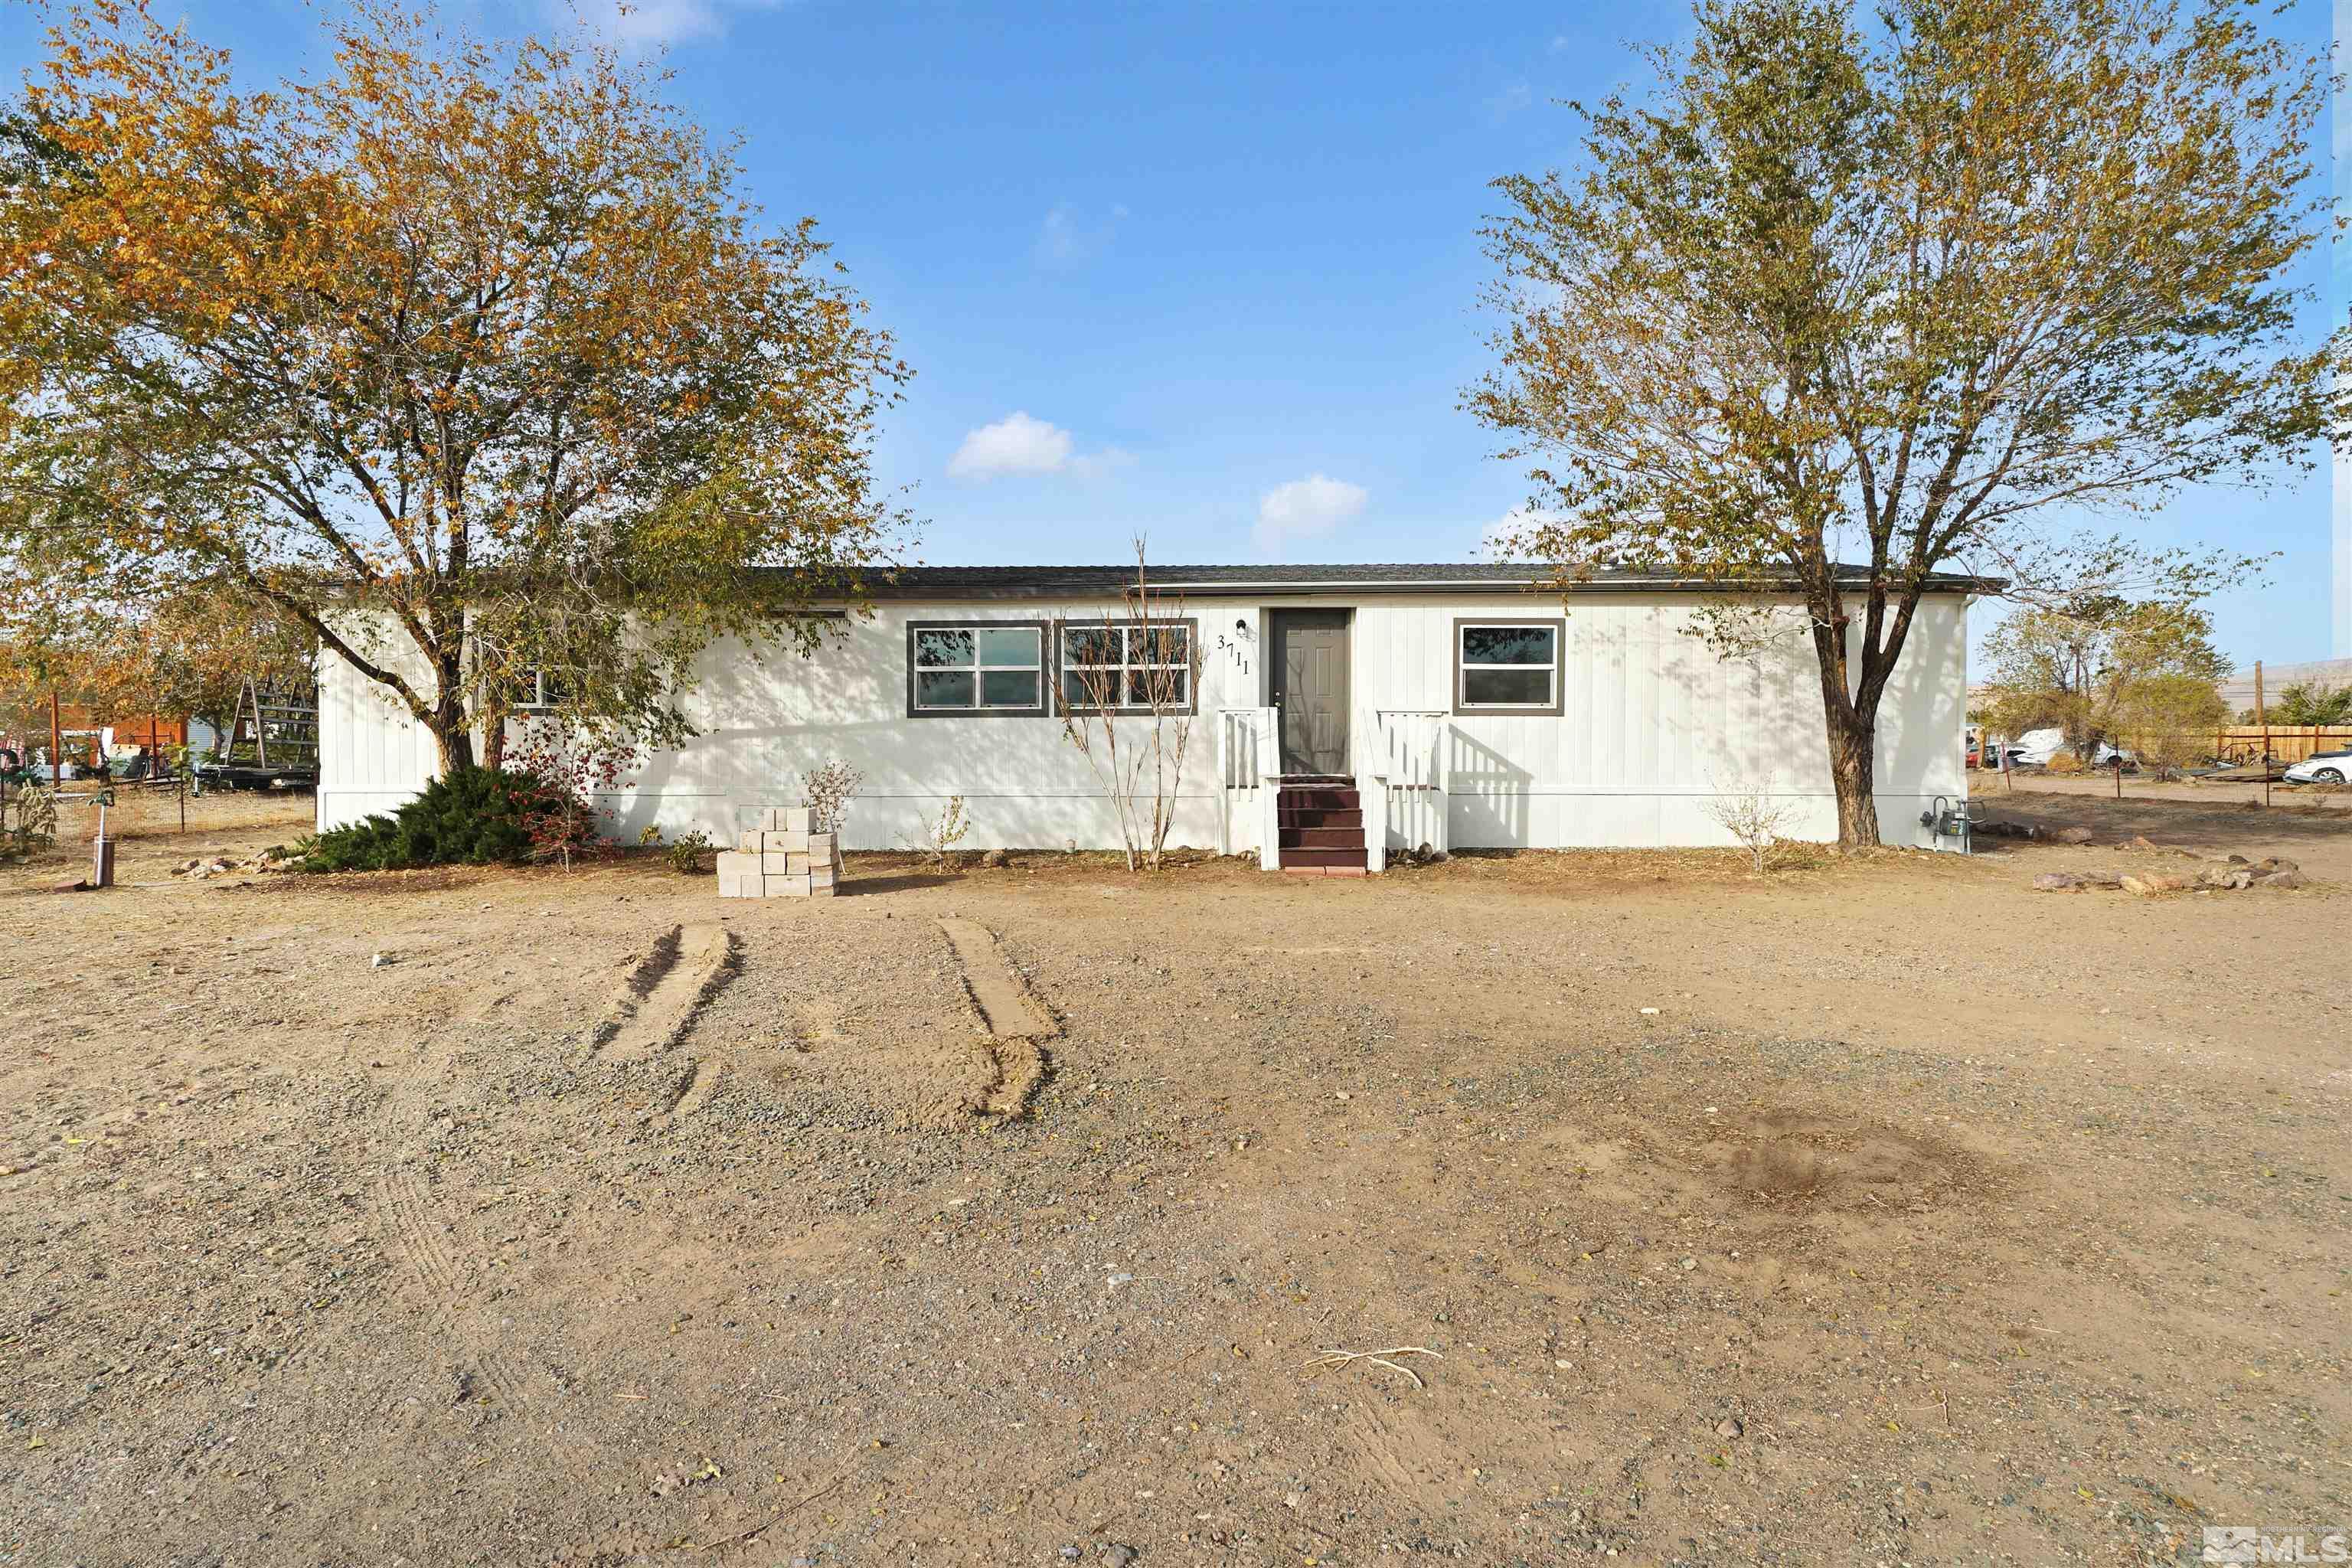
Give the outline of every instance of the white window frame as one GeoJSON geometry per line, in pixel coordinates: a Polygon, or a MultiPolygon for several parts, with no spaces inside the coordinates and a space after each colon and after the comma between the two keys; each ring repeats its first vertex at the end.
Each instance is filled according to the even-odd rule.
{"type": "Polygon", "coordinates": [[[514,678],[518,685],[527,678],[530,683],[532,696],[530,700],[510,702],[510,711],[521,713],[551,712],[561,705],[561,697],[550,695],[551,685],[561,687],[561,671],[556,672],[552,682],[549,671],[541,667],[531,667],[514,678]]]}
{"type": "Polygon", "coordinates": [[[1558,618],[1461,617],[1454,624],[1454,710],[1456,715],[1486,714],[1558,716],[1563,712],[1564,621],[1558,618]],[[1551,658],[1549,663],[1472,664],[1465,658],[1466,635],[1474,630],[1494,630],[1523,633],[1532,630],[1548,630],[1550,635],[1551,658]],[[1548,670],[1549,682],[1548,699],[1533,703],[1475,703],[1468,700],[1468,674],[1472,670],[1548,670]]]}

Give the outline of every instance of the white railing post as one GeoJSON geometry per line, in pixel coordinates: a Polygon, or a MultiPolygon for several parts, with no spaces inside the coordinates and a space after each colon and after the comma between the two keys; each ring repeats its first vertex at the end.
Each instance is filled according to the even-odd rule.
{"type": "Polygon", "coordinates": [[[1222,710],[1218,716],[1217,753],[1219,774],[1221,852],[1236,853],[1245,839],[1234,819],[1235,793],[1251,791],[1255,811],[1252,823],[1262,864],[1271,868],[1278,844],[1278,809],[1267,759],[1276,755],[1276,711],[1269,708],[1239,708],[1222,710]]]}
{"type": "Polygon", "coordinates": [[[1450,854],[1450,784],[1446,762],[1448,723],[1443,715],[1433,718],[1431,726],[1429,774],[1432,785],[1433,815],[1432,847],[1438,853],[1450,854]]]}
{"type": "Polygon", "coordinates": [[[1385,773],[1374,773],[1358,777],[1358,787],[1363,816],[1368,873],[1384,873],[1388,826],[1388,782],[1385,773]]]}
{"type": "Polygon", "coordinates": [[[1228,736],[1231,716],[1228,711],[1221,710],[1217,715],[1216,732],[1216,762],[1218,776],[1219,832],[1219,852],[1221,857],[1232,855],[1231,801],[1234,776],[1230,763],[1228,736]]]}
{"type": "Polygon", "coordinates": [[[1441,853],[1448,848],[1448,781],[1445,756],[1448,715],[1432,710],[1379,710],[1372,717],[1386,776],[1381,780],[1381,793],[1403,792],[1401,832],[1409,849],[1425,842],[1441,853]]]}
{"type": "Polygon", "coordinates": [[[1279,773],[1278,762],[1269,766],[1269,759],[1278,759],[1278,736],[1276,732],[1276,710],[1271,708],[1255,709],[1256,752],[1255,769],[1258,806],[1259,850],[1261,869],[1275,870],[1279,868],[1279,790],[1275,781],[1279,773]]]}

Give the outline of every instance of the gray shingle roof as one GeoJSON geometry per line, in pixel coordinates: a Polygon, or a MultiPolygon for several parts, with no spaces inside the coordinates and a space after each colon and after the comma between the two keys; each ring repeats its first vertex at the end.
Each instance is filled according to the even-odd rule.
{"type": "MultiPolygon", "coordinates": [[[[1253,564],[1173,564],[1150,566],[1148,578],[1155,591],[1208,595],[1235,595],[1263,592],[1323,596],[1381,593],[1538,590],[1556,581],[1555,569],[1537,563],[1413,563],[1276,565],[1253,564]]],[[[1115,595],[1135,584],[1135,567],[1106,565],[1012,565],[1004,566],[908,566],[876,574],[868,587],[879,598],[1006,598],[1115,595]]],[[[1570,592],[1727,592],[1755,584],[1696,577],[1684,573],[1609,569],[1570,586],[1570,592]]],[[[1927,581],[1932,591],[1981,593],[1996,586],[1989,580],[1955,574],[1933,574],[1927,581]]],[[[1840,566],[1841,580],[1858,586],[1867,579],[1863,567],[1840,566]]]]}

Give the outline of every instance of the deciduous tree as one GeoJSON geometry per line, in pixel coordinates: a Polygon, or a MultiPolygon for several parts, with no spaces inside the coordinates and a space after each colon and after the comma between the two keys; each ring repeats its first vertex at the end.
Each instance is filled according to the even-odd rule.
{"type": "Polygon", "coordinates": [[[2328,374],[2341,338],[2315,346],[2298,326],[2289,268],[2318,237],[2309,135],[2326,100],[2325,60],[2297,58],[2233,0],[1893,0],[1867,37],[1845,0],[1703,0],[1688,44],[1654,51],[1654,100],[1613,97],[1585,110],[1581,167],[1498,181],[1506,210],[1487,226],[1500,365],[1467,393],[1468,406],[1528,462],[1535,490],[1518,547],[1572,574],[1603,564],[1668,565],[1795,600],[1815,651],[1843,845],[1878,842],[1872,779],[1877,715],[1933,573],[2021,571],[2060,508],[2146,508],[2187,484],[2231,477],[2259,482],[2302,462],[2339,421],[2328,374]]]}
{"type": "Polygon", "coordinates": [[[2270,721],[2282,724],[2326,726],[2352,723],[2352,686],[2332,687],[2324,681],[2293,682],[2283,685],[2270,701],[2267,715],[2270,721]]]}
{"type": "Polygon", "coordinates": [[[473,761],[478,729],[497,751],[516,674],[561,667],[567,707],[646,742],[677,740],[694,657],[714,637],[740,637],[752,657],[818,636],[811,599],[859,599],[865,573],[904,519],[877,490],[868,468],[873,424],[906,372],[805,221],[772,234],[741,194],[734,158],[659,96],[659,78],[594,44],[443,37],[426,15],[366,4],[329,26],[331,65],[268,90],[241,89],[226,54],[120,0],[88,0],[58,22],[0,151],[0,530],[92,566],[124,562],[226,583],[282,610],[433,733],[446,768],[473,761]]]}
{"type": "Polygon", "coordinates": [[[128,722],[146,714],[198,718],[225,734],[247,679],[279,685],[308,683],[318,644],[307,627],[277,606],[221,580],[173,583],[139,578],[60,579],[21,554],[0,549],[0,577],[11,590],[0,602],[0,731],[32,733],[45,730],[47,703],[52,695],[102,722],[128,722]]]}
{"type": "Polygon", "coordinates": [[[1986,637],[1983,648],[1989,693],[1985,721],[1998,731],[2012,737],[2038,728],[2060,728],[2078,758],[2088,763],[2103,742],[2118,742],[2126,729],[2137,738],[2131,750],[2148,750],[2154,731],[2169,723],[2203,736],[2200,743],[2210,749],[2211,731],[2228,716],[2216,685],[2233,667],[2212,643],[2210,616],[2197,606],[2175,603],[2137,603],[2112,595],[2085,595],[2059,605],[2017,607],[1986,637]]]}
{"type": "Polygon", "coordinates": [[[2166,778],[2213,755],[2217,731],[2228,719],[2228,707],[2210,680],[2183,674],[2159,674],[2126,680],[2117,688],[2107,719],[2116,748],[2136,757],[2142,767],[2166,778]]]}
{"type": "Polygon", "coordinates": [[[1202,660],[1180,595],[1163,596],[1150,581],[1145,538],[1133,539],[1138,575],[1116,609],[1105,609],[1097,626],[1065,626],[1060,680],[1052,700],[1066,738],[1087,762],[1106,795],[1122,835],[1128,869],[1160,869],[1180,806],[1202,660]]]}

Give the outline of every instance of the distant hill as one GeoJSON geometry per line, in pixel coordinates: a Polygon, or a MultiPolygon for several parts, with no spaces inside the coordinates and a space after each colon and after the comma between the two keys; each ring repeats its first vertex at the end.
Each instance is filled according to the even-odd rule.
{"type": "MultiPolygon", "coordinates": [[[[2264,663],[2263,674],[2265,696],[2273,700],[2283,688],[2293,683],[2315,683],[2331,688],[2352,686],[2352,658],[2281,664],[2264,663]]],[[[2221,696],[2233,714],[2255,707],[2254,679],[2251,663],[2218,685],[2221,696]]]]}

